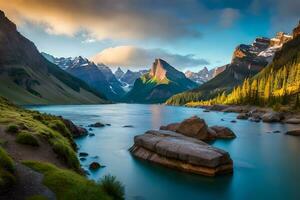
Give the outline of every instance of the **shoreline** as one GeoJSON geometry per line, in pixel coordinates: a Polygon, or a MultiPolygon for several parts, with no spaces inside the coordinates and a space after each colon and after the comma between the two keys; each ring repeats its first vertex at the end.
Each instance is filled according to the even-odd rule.
{"type": "Polygon", "coordinates": [[[254,106],[246,105],[223,105],[215,104],[217,105],[205,106],[200,106],[190,107],[193,108],[199,108],[204,109],[203,112],[208,112],[212,111],[221,112],[233,113],[237,113],[240,115],[237,115],[237,119],[243,120],[247,120],[256,122],[260,122],[261,121],[267,123],[279,123],[296,124],[300,124],[300,113],[296,113],[279,111],[275,111],[271,108],[266,108],[254,106]]]}

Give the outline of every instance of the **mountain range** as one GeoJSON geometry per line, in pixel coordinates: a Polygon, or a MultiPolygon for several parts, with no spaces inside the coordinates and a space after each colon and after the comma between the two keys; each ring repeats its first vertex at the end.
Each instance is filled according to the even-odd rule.
{"type": "Polygon", "coordinates": [[[198,87],[198,88],[175,95],[168,99],[166,103],[173,105],[180,105],[188,103],[186,102],[205,100],[215,97],[222,92],[229,92],[236,86],[241,84],[246,79],[254,76],[270,63],[273,59],[275,52],[281,49],[282,45],[292,39],[292,36],[284,33],[280,31],[274,38],[268,39],[270,38],[260,37],[256,38],[252,44],[248,45],[244,44],[238,45],[235,49],[233,53],[232,59],[230,64],[225,65],[220,68],[222,72],[210,80],[198,87]]]}
{"type": "Polygon", "coordinates": [[[46,59],[41,55],[33,43],[19,33],[15,24],[10,21],[5,15],[4,12],[0,11],[0,95],[18,104],[71,104],[94,103],[102,103],[106,102],[105,97],[100,93],[91,88],[84,82],[79,79],[74,77],[46,59]]]}
{"type": "Polygon", "coordinates": [[[287,37],[280,33],[276,36],[283,36],[288,39],[283,43],[277,42],[276,46],[280,46],[273,57],[273,58],[269,65],[251,79],[245,79],[241,85],[235,87],[233,91],[227,94],[223,93],[212,99],[206,101],[192,102],[187,103],[188,106],[196,106],[218,104],[230,104],[268,106],[284,111],[289,110],[294,112],[300,108],[300,31],[300,23],[293,31],[293,37],[289,36],[287,37]]]}
{"type": "Polygon", "coordinates": [[[171,96],[177,93],[190,89],[194,88],[198,85],[186,77],[183,73],[177,70],[165,61],[161,59],[155,59],[155,60],[149,72],[143,75],[135,81],[133,87],[125,96],[124,100],[128,102],[149,103],[161,103],[171,96]]]}
{"type": "Polygon", "coordinates": [[[117,79],[109,67],[103,64],[96,64],[90,61],[86,58],[80,56],[73,58],[69,57],[69,58],[60,57],[62,58],[57,58],[53,56],[46,53],[42,53],[44,57],[55,64],[56,64],[67,72],[80,79],[84,81],[92,87],[99,92],[103,94],[110,100],[116,101],[120,100],[125,93],[124,88],[123,90],[122,85],[117,79]]]}
{"type": "Polygon", "coordinates": [[[133,85],[134,85],[134,82],[143,75],[149,71],[147,70],[143,70],[135,71],[127,70],[126,73],[123,72],[121,68],[118,68],[115,73],[115,77],[119,80],[122,85],[123,89],[127,92],[131,90],[133,85]]]}

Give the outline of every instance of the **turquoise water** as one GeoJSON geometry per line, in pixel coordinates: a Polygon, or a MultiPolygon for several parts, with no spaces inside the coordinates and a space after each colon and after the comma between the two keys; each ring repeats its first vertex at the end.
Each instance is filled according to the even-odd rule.
{"type": "Polygon", "coordinates": [[[236,114],[216,112],[203,113],[202,109],[157,105],[123,104],[113,104],[110,105],[39,106],[29,108],[65,117],[72,120],[78,125],[86,126],[97,121],[112,124],[89,132],[95,133],[95,137],[87,137],[76,140],[81,152],[86,152],[90,155],[87,160],[81,163],[83,167],[87,169],[90,162],[97,161],[106,166],[98,171],[90,174],[89,178],[97,180],[107,173],[114,175],[125,185],[126,193],[126,199],[133,200],[169,200],[227,199],[293,199],[300,199],[300,138],[282,134],[287,130],[299,128],[295,125],[259,123],[239,120],[235,123],[229,122],[236,118],[236,114]],[[238,138],[231,140],[218,140],[212,144],[229,152],[234,162],[234,174],[211,178],[183,173],[178,171],[155,165],[133,158],[127,149],[133,145],[133,137],[150,129],[155,129],[164,124],[180,121],[193,115],[197,115],[205,119],[209,126],[218,125],[230,127],[236,134],[238,138]],[[133,128],[124,128],[123,125],[133,125],[133,128]],[[280,133],[267,133],[273,131],[280,131],[280,133]]]}

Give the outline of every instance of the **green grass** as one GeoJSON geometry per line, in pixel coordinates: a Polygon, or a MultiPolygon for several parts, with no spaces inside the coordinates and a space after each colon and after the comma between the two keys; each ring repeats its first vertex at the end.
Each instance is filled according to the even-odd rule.
{"type": "Polygon", "coordinates": [[[72,199],[73,200],[83,200],[81,199],[90,200],[107,200],[111,199],[118,200],[113,198],[113,194],[111,197],[106,192],[101,183],[97,183],[69,170],[60,169],[53,165],[44,163],[29,161],[24,161],[23,164],[43,174],[44,174],[43,184],[47,186],[51,190],[55,193],[58,200],[72,199]]]}
{"type": "Polygon", "coordinates": [[[17,125],[15,124],[10,124],[6,127],[5,131],[8,133],[18,133],[19,129],[17,125]]]}
{"type": "Polygon", "coordinates": [[[25,131],[18,133],[18,134],[16,138],[16,142],[20,144],[28,145],[37,147],[38,145],[39,147],[39,143],[37,139],[30,133],[26,131],[25,131]]]}
{"type": "Polygon", "coordinates": [[[14,166],[13,161],[9,155],[7,153],[1,146],[0,148],[0,168],[1,168],[12,173],[14,172],[14,166]]]}
{"type": "Polygon", "coordinates": [[[36,111],[32,111],[24,109],[11,103],[7,100],[0,97],[0,124],[6,126],[10,129],[12,129],[8,127],[13,127],[17,126],[19,132],[29,132],[35,136],[44,138],[49,144],[60,158],[65,161],[68,166],[76,171],[80,171],[80,167],[79,162],[76,155],[76,145],[70,132],[64,124],[60,118],[52,115],[42,114],[36,111]]]}
{"type": "Polygon", "coordinates": [[[1,146],[0,148],[0,191],[4,191],[7,189],[16,182],[16,180],[14,174],[13,174],[15,170],[13,161],[7,153],[1,146]]]}

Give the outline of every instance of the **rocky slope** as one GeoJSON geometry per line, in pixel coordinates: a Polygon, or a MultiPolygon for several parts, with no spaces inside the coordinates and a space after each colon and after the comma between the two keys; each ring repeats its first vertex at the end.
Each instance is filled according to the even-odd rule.
{"type": "Polygon", "coordinates": [[[283,33],[278,33],[275,38],[270,39],[262,37],[256,38],[252,44],[248,45],[242,44],[236,47],[233,53],[232,60],[230,64],[223,66],[218,70],[222,72],[217,75],[212,79],[193,90],[182,93],[174,96],[167,100],[167,104],[178,105],[178,104],[182,105],[192,101],[206,100],[212,98],[216,96],[220,93],[224,91],[229,92],[236,86],[241,84],[248,77],[252,77],[262,70],[272,60],[275,53],[276,52],[281,49],[282,45],[291,39],[291,36],[283,33]]]}
{"type": "Polygon", "coordinates": [[[219,174],[231,173],[233,170],[233,163],[228,153],[220,149],[214,147],[202,141],[203,140],[218,138],[222,138],[227,139],[235,137],[234,133],[224,127],[216,127],[208,128],[204,120],[197,117],[193,117],[188,119],[187,119],[180,123],[170,124],[160,128],[164,130],[155,131],[157,130],[151,130],[142,135],[135,136],[134,141],[134,145],[130,148],[130,152],[136,157],[145,160],[168,167],[191,173],[199,174],[207,176],[215,176],[219,174]]]}
{"type": "Polygon", "coordinates": [[[86,83],[70,75],[62,70],[57,66],[51,63],[40,54],[34,44],[23,36],[18,32],[15,24],[5,17],[4,13],[0,10],[0,94],[18,104],[61,104],[96,103],[100,103],[104,102],[102,95],[89,87],[86,83]]]}
{"type": "Polygon", "coordinates": [[[103,64],[99,64],[97,65],[87,59],[80,56],[73,58],[57,58],[43,52],[43,56],[52,62],[58,65],[67,72],[80,79],[84,81],[101,93],[103,94],[110,100],[116,101],[120,99],[125,93],[120,82],[116,78],[110,69],[110,68],[103,64]]]}
{"type": "Polygon", "coordinates": [[[203,69],[198,71],[199,72],[195,72],[187,71],[185,72],[185,76],[191,80],[199,84],[200,85],[206,82],[212,78],[213,78],[214,72],[215,74],[215,69],[209,70],[205,67],[203,69]]]}
{"type": "Polygon", "coordinates": [[[115,76],[120,78],[117,79],[121,82],[121,83],[124,90],[128,92],[129,91],[131,90],[133,86],[135,81],[143,75],[147,73],[149,71],[147,70],[143,70],[135,71],[127,70],[125,74],[122,70],[123,73],[119,73],[119,76],[118,73],[120,68],[117,68],[119,69],[115,72],[115,76]]]}
{"type": "Polygon", "coordinates": [[[171,96],[177,93],[196,87],[197,85],[196,83],[185,77],[183,73],[177,70],[165,61],[161,59],[156,59],[152,66],[149,72],[145,74],[136,80],[131,91],[125,96],[124,100],[129,102],[152,103],[161,103],[171,96]]]}

